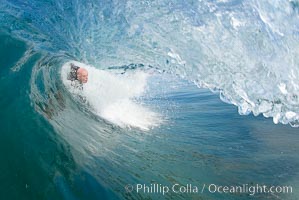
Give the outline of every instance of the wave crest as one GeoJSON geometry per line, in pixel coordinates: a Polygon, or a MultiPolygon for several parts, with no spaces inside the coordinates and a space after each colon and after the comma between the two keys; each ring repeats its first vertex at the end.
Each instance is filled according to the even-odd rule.
{"type": "Polygon", "coordinates": [[[193,1],[189,2],[178,0],[174,2],[165,0],[161,1],[99,1],[90,0],[86,1],[76,1],[66,5],[60,1],[56,0],[51,4],[43,4],[38,1],[32,1],[31,5],[17,1],[5,0],[1,6],[0,20],[1,28],[7,29],[13,34],[29,42],[35,48],[39,48],[53,53],[67,56],[80,61],[104,68],[111,66],[121,66],[130,63],[141,63],[157,67],[162,71],[176,74],[193,82],[200,87],[204,87],[220,91],[221,99],[238,106],[240,114],[248,114],[252,111],[254,115],[262,114],[266,117],[273,117],[273,122],[289,123],[293,126],[299,126],[299,68],[299,26],[298,1],[289,1],[279,0],[274,2],[270,0],[260,1],[256,0],[200,1],[193,1]],[[10,26],[10,22],[14,22],[14,26],[10,26]],[[32,14],[32,10],[38,11],[32,14]]]}

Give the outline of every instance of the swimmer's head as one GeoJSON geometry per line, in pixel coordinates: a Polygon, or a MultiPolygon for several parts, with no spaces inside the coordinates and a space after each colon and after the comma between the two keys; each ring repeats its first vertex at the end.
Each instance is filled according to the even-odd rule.
{"type": "Polygon", "coordinates": [[[88,79],[88,71],[84,68],[79,68],[77,71],[77,80],[81,82],[82,83],[87,83],[88,79]]]}

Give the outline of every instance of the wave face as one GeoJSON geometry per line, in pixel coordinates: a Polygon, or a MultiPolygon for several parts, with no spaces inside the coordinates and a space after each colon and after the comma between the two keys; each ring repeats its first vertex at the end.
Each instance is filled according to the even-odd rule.
{"type": "Polygon", "coordinates": [[[262,114],[266,117],[273,117],[274,123],[289,123],[297,128],[299,121],[299,83],[298,52],[299,28],[298,1],[244,1],[240,0],[210,1],[94,1],[75,1],[68,3],[59,0],[46,2],[42,1],[33,1],[29,2],[1,0],[1,29],[28,42],[34,49],[38,49],[78,60],[95,66],[102,69],[112,66],[120,66],[132,63],[141,63],[154,66],[163,71],[173,73],[192,81],[200,87],[206,87],[220,92],[220,97],[224,101],[238,106],[240,114],[247,114],[251,112],[255,115],[262,114]]]}

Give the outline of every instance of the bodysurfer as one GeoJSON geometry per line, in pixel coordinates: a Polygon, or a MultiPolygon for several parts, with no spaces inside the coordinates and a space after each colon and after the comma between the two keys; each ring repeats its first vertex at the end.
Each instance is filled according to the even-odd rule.
{"type": "Polygon", "coordinates": [[[68,75],[67,79],[73,81],[77,81],[81,84],[87,83],[88,79],[88,71],[84,68],[76,66],[72,63],[71,62],[71,67],[70,71],[71,70],[68,75]]]}

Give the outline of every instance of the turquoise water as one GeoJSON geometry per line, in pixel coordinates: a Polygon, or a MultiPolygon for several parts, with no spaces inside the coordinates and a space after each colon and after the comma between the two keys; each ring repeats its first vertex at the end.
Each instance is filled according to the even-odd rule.
{"type": "Polygon", "coordinates": [[[298,20],[298,1],[278,1],[274,3],[267,1],[137,1],[43,1],[31,1],[27,2],[2,0],[0,7],[0,109],[0,153],[0,199],[298,199],[299,140],[297,124],[298,118],[298,20]],[[76,97],[64,83],[62,65],[68,60],[76,60],[93,66],[89,84],[84,91],[101,91],[109,97],[85,94],[90,106],[76,97]],[[145,84],[144,91],[129,103],[117,108],[119,112],[125,110],[126,118],[134,120],[121,126],[109,117],[115,114],[106,115],[96,112],[94,102],[102,102],[97,106],[105,110],[115,98],[125,98],[121,88],[112,87],[120,82],[127,85],[133,81],[131,91],[140,84],[145,84]],[[278,194],[261,193],[252,195],[248,193],[213,193],[202,187],[211,184],[229,186],[246,184],[256,185],[292,186],[292,193],[278,194]],[[198,186],[198,192],[157,194],[136,191],[135,184],[159,184],[170,187],[174,184],[198,186]],[[161,122],[149,121],[149,130],[139,128],[135,116],[146,119],[153,111],[161,122]],[[114,83],[100,86],[92,85],[99,77],[99,70],[119,75],[105,81],[114,83]],[[146,81],[136,78],[144,73],[148,75],[146,81]],[[134,186],[134,190],[128,193],[128,184],[134,186]]]}

